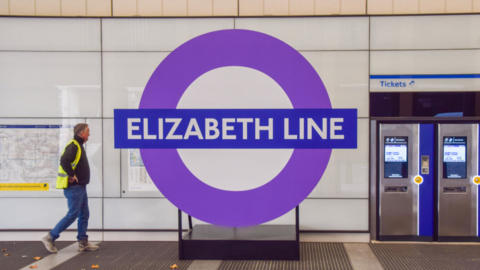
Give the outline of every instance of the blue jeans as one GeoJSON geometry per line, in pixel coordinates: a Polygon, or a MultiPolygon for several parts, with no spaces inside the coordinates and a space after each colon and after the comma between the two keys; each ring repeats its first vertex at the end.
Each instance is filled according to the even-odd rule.
{"type": "Polygon", "coordinates": [[[84,240],[88,238],[87,231],[89,215],[88,199],[85,185],[77,185],[75,186],[70,186],[64,189],[64,194],[67,199],[69,209],[67,215],[56,225],[54,229],[50,231],[50,235],[54,241],[59,238],[61,232],[65,231],[78,217],[78,235],[77,237],[78,241],[84,240]]]}

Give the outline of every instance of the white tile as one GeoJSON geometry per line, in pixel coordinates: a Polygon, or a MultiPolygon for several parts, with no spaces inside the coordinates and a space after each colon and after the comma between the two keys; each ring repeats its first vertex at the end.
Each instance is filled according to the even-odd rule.
{"type": "Polygon", "coordinates": [[[197,36],[213,31],[233,28],[233,19],[221,18],[199,18],[183,19],[162,18],[158,19],[103,19],[103,47],[104,51],[171,51],[185,42],[197,36]]]}
{"type": "Polygon", "coordinates": [[[472,6],[473,8],[472,12],[480,12],[480,0],[473,0],[472,6]]]}
{"type": "MultiPolygon", "coordinates": [[[[23,231],[19,232],[12,231],[0,232],[0,241],[40,241],[41,238],[44,237],[51,228],[44,231],[23,231]]],[[[76,236],[77,238],[77,231],[64,231],[61,236],[57,241],[77,241],[76,236]]],[[[89,241],[103,241],[103,232],[97,231],[88,231],[89,241]]]]}
{"type": "Polygon", "coordinates": [[[419,12],[422,13],[445,13],[445,8],[446,0],[420,0],[419,8],[419,12]]]}
{"type": "Polygon", "coordinates": [[[139,16],[162,16],[163,13],[162,8],[162,1],[156,0],[138,0],[137,3],[137,12],[139,16]]]}
{"type": "Polygon", "coordinates": [[[242,16],[263,16],[264,14],[264,0],[237,0],[239,1],[238,6],[239,4],[239,15],[242,16]]]}
{"type": "Polygon", "coordinates": [[[104,197],[120,197],[120,185],[121,181],[120,170],[120,149],[114,149],[114,128],[113,119],[103,119],[103,140],[104,158],[103,163],[104,171],[104,197]]]}
{"type": "Polygon", "coordinates": [[[188,16],[188,0],[162,0],[163,2],[163,16],[188,16]]]}
{"type": "Polygon", "coordinates": [[[338,231],[368,231],[368,199],[354,199],[350,200],[344,199],[307,199],[300,204],[300,230],[315,230],[338,231]]]}
{"type": "Polygon", "coordinates": [[[290,15],[314,15],[315,13],[315,0],[290,0],[289,16],[290,15]]]}
{"type": "Polygon", "coordinates": [[[300,242],[325,242],[330,243],[334,242],[347,243],[370,243],[370,233],[321,233],[300,233],[300,242]]]}
{"type": "Polygon", "coordinates": [[[368,49],[368,31],[369,27],[368,18],[358,17],[345,17],[337,18],[242,18],[236,19],[236,29],[246,29],[261,32],[275,37],[285,42],[297,50],[364,50],[368,49]]]}
{"type": "Polygon", "coordinates": [[[264,15],[270,16],[272,15],[276,16],[289,15],[289,0],[264,0],[264,15]]]}
{"type": "Polygon", "coordinates": [[[480,50],[440,50],[430,51],[422,50],[420,51],[372,51],[370,54],[370,74],[380,75],[415,74],[476,74],[480,73],[480,50]]]}
{"type": "Polygon", "coordinates": [[[35,14],[35,0],[10,0],[9,3],[10,15],[34,16],[35,14]]]}
{"type": "Polygon", "coordinates": [[[103,99],[104,117],[113,117],[114,109],[131,108],[138,108],[139,103],[145,87],[152,73],[168,54],[167,52],[151,52],[135,53],[133,52],[119,53],[108,52],[103,54],[103,99]]]}
{"type": "Polygon", "coordinates": [[[36,16],[60,16],[61,12],[60,9],[60,0],[37,0],[35,1],[36,9],[36,16]]]}
{"type": "Polygon", "coordinates": [[[367,0],[367,14],[392,14],[393,12],[393,4],[394,0],[367,0]]]}
{"type": "Polygon", "coordinates": [[[329,95],[333,108],[357,108],[358,112],[358,117],[369,117],[369,107],[368,102],[369,98],[368,87],[368,82],[369,78],[368,73],[368,52],[338,52],[302,52],[302,54],[316,70],[323,82],[329,95]]]}
{"type": "MultiPolygon", "coordinates": [[[[56,180],[56,174],[58,169],[61,152],[64,150],[65,145],[73,136],[73,127],[65,134],[64,132],[65,137],[60,137],[56,151],[58,152],[57,161],[53,162],[53,164],[42,164],[42,166],[47,171],[42,171],[41,174],[37,174],[40,178],[43,176],[49,176],[48,178],[42,179],[36,178],[28,182],[34,182],[49,183],[50,187],[50,191],[0,191],[0,198],[14,197],[19,198],[38,198],[53,197],[64,198],[63,190],[58,190],[55,188],[56,180]]],[[[46,119],[36,118],[0,118],[0,125],[51,125],[74,126],[78,123],[84,123],[86,119],[70,119],[50,118],[46,119]]],[[[25,177],[20,176],[18,177],[8,177],[9,183],[25,183],[25,177]]],[[[33,174],[38,172],[35,167],[26,167],[22,166],[17,169],[22,170],[27,174],[33,174]]],[[[30,136],[35,136],[38,134],[33,128],[30,136]]],[[[2,175],[8,174],[9,169],[2,170],[2,175]]],[[[44,143],[49,144],[49,148],[53,147],[50,140],[44,143]]],[[[37,146],[39,150],[43,145],[39,144],[37,146]]],[[[33,139],[32,143],[34,144],[39,143],[33,139]]],[[[58,135],[62,136],[62,132],[58,135]]],[[[61,131],[58,128],[57,131],[61,131]]]]}
{"type": "Polygon", "coordinates": [[[86,0],[61,0],[61,12],[62,16],[86,16],[87,12],[86,5],[86,0]]]}
{"type": "Polygon", "coordinates": [[[66,18],[14,18],[2,17],[0,23],[0,50],[23,50],[46,51],[100,51],[100,20],[92,18],[88,19],[66,18]]]}
{"type": "Polygon", "coordinates": [[[101,117],[101,68],[100,53],[84,52],[0,52],[0,115],[7,117],[101,117]]]}
{"type": "Polygon", "coordinates": [[[140,231],[128,232],[117,232],[106,231],[104,234],[104,241],[178,241],[178,232],[144,232],[140,231]]]}
{"type": "Polygon", "coordinates": [[[112,1],[110,0],[87,0],[87,16],[111,16],[112,10],[111,11],[112,5],[111,7],[112,1]]]}
{"type": "Polygon", "coordinates": [[[86,123],[89,125],[90,131],[90,136],[85,146],[85,150],[86,150],[90,168],[90,182],[87,186],[88,193],[90,197],[103,197],[103,166],[102,162],[103,158],[102,135],[102,119],[87,119],[86,123]]]}
{"type": "Polygon", "coordinates": [[[216,16],[237,16],[238,14],[238,5],[237,0],[213,0],[213,15],[216,16]]]}
{"type": "Polygon", "coordinates": [[[391,49],[452,49],[475,48],[479,47],[480,32],[477,28],[480,23],[480,15],[459,15],[441,16],[406,16],[384,17],[371,17],[371,50],[382,49],[388,50],[391,49]]]}
{"type": "MultiPolygon", "coordinates": [[[[120,199],[110,198],[104,198],[104,210],[105,208],[104,221],[105,229],[178,229],[178,209],[170,203],[167,199],[161,198],[124,198],[120,199]]],[[[183,228],[187,228],[188,225],[187,216],[183,213],[183,228]]]]}
{"type": "Polygon", "coordinates": [[[472,12],[472,0],[446,0],[446,13],[468,13],[472,12]]]}
{"type": "Polygon", "coordinates": [[[112,0],[113,10],[113,16],[133,16],[137,15],[137,0],[112,0]]]}
{"type": "Polygon", "coordinates": [[[369,172],[368,165],[369,151],[368,147],[369,129],[368,119],[358,119],[357,123],[358,127],[357,138],[357,149],[333,149],[331,157],[328,166],[319,183],[307,198],[368,198],[369,183],[368,172],[369,172]]]}
{"type": "Polygon", "coordinates": [[[10,14],[9,7],[9,0],[0,0],[0,15],[8,15],[10,14]]]}
{"type": "Polygon", "coordinates": [[[341,3],[341,14],[344,15],[352,14],[359,15],[365,15],[366,13],[366,0],[342,0],[341,3]]]}
{"type": "Polygon", "coordinates": [[[419,1],[421,0],[404,0],[400,1],[393,1],[393,13],[396,14],[418,14],[419,12],[419,1]]]}
{"type": "Polygon", "coordinates": [[[189,0],[188,3],[188,16],[213,16],[213,0],[189,0]]]}
{"type": "Polygon", "coordinates": [[[341,13],[340,8],[341,4],[341,0],[315,0],[315,14],[318,15],[328,15],[337,14],[337,15],[341,13]]]}
{"type": "MultiPolygon", "coordinates": [[[[2,222],[0,222],[0,229],[51,229],[68,213],[67,198],[0,198],[0,204],[7,207],[0,208],[0,215],[2,218],[2,222]]],[[[89,198],[89,205],[90,215],[88,229],[102,229],[102,199],[98,198],[89,198]]],[[[77,229],[77,222],[74,222],[68,229],[77,229]]]]}

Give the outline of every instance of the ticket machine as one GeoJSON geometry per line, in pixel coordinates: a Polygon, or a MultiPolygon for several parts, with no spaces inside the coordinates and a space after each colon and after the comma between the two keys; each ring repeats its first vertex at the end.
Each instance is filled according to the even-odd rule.
{"type": "Polygon", "coordinates": [[[438,241],[478,241],[479,229],[479,194],[478,185],[480,184],[479,169],[479,124],[438,124],[438,162],[437,167],[438,173],[438,241]]]}
{"type": "Polygon", "coordinates": [[[433,241],[434,207],[434,181],[433,177],[434,141],[434,124],[380,124],[379,130],[378,167],[378,191],[379,195],[378,224],[378,233],[380,241],[433,241]]]}

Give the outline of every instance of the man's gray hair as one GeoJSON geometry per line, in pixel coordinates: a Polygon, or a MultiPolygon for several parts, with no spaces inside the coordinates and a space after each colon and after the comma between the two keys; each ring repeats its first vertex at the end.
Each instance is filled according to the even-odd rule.
{"type": "Polygon", "coordinates": [[[88,127],[88,124],[84,123],[78,123],[74,128],[74,135],[78,135],[88,127]]]}

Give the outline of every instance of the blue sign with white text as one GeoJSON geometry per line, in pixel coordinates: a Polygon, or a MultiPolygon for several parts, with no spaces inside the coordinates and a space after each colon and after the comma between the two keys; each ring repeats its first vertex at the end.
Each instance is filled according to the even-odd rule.
{"type": "Polygon", "coordinates": [[[196,149],[221,148],[225,149],[246,148],[254,149],[281,148],[309,149],[336,148],[357,148],[357,109],[351,109],[137,109],[116,109],[114,113],[115,129],[115,148],[144,148],[172,149],[185,148],[196,149]]]}

